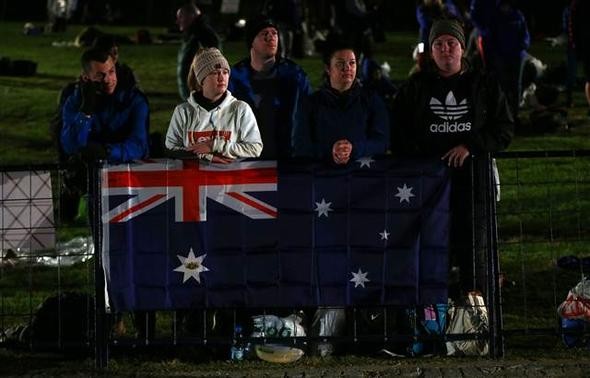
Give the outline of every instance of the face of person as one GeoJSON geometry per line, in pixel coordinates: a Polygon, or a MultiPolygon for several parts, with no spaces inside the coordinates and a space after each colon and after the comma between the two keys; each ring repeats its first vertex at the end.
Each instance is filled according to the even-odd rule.
{"type": "Polygon", "coordinates": [[[259,32],[254,39],[252,44],[252,48],[255,53],[265,58],[270,58],[276,56],[278,49],[279,36],[278,35],[278,30],[273,27],[266,27],[259,32]]]}
{"type": "Polygon", "coordinates": [[[228,82],[229,78],[229,70],[222,68],[213,71],[206,76],[202,84],[202,88],[203,96],[213,102],[217,100],[224,94],[227,89],[228,82]]]}
{"type": "Polygon", "coordinates": [[[342,92],[350,89],[353,84],[356,77],[357,65],[355,54],[353,50],[347,49],[337,51],[332,55],[327,71],[331,87],[336,90],[342,92]]]}
{"type": "Polygon", "coordinates": [[[116,88],[117,83],[117,79],[115,65],[112,58],[110,56],[104,63],[95,61],[90,61],[90,68],[83,76],[84,79],[101,83],[103,92],[109,95],[113,94],[116,88]]]}
{"type": "Polygon", "coordinates": [[[176,23],[180,31],[183,32],[188,29],[195,18],[195,15],[186,12],[181,9],[177,11],[176,18],[176,23]]]}
{"type": "Polygon", "coordinates": [[[439,70],[440,75],[444,77],[451,76],[461,71],[461,61],[464,50],[457,38],[446,34],[440,36],[433,41],[431,48],[431,54],[439,70]]]}

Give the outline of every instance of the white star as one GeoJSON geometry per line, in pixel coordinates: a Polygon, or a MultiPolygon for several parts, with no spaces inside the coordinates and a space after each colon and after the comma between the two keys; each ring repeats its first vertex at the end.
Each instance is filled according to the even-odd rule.
{"type": "Polygon", "coordinates": [[[370,168],[372,163],[376,161],[372,159],[372,157],[368,156],[370,157],[364,157],[360,158],[357,160],[355,161],[358,162],[360,164],[360,168],[366,167],[370,168]]]}
{"type": "Polygon", "coordinates": [[[398,193],[394,196],[400,198],[400,203],[404,201],[410,203],[410,198],[416,196],[411,192],[413,188],[414,187],[407,187],[406,183],[404,183],[404,186],[400,188],[401,187],[397,187],[398,193]]]}
{"type": "Polygon", "coordinates": [[[350,273],[354,276],[353,277],[350,281],[355,283],[355,288],[361,285],[364,289],[365,287],[365,283],[370,281],[367,277],[368,272],[362,272],[360,268],[359,269],[357,273],[353,272],[350,273]]]}
{"type": "Polygon", "coordinates": [[[196,257],[193,252],[192,248],[191,248],[187,257],[185,257],[178,255],[177,256],[181,262],[180,266],[174,269],[174,271],[183,273],[183,284],[192,277],[200,284],[200,273],[205,272],[210,270],[202,264],[206,256],[206,254],[196,257]]]}
{"type": "Polygon", "coordinates": [[[388,240],[388,236],[391,234],[385,230],[382,232],[378,234],[381,236],[381,240],[388,240]]]}
{"type": "Polygon", "coordinates": [[[329,216],[327,212],[332,211],[334,210],[330,208],[331,206],[331,202],[325,202],[325,198],[322,198],[321,202],[317,202],[315,203],[317,207],[313,210],[318,212],[318,217],[320,217],[323,215],[327,217],[329,216]]]}

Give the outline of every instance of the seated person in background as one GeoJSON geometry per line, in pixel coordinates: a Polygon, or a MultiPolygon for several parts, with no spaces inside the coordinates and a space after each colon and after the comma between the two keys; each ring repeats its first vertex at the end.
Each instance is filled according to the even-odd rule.
{"type": "Polygon", "coordinates": [[[375,93],[368,91],[357,82],[357,59],[351,45],[343,41],[334,41],[327,45],[323,58],[327,79],[323,86],[309,97],[304,106],[303,119],[294,130],[293,148],[295,157],[309,157],[330,161],[336,164],[346,164],[350,161],[366,156],[372,156],[386,153],[389,142],[389,119],[386,107],[382,99],[375,93]]]}
{"type": "Polygon", "coordinates": [[[108,52],[95,48],[84,51],[81,58],[82,73],[77,87],[65,102],[63,110],[63,125],[60,136],[61,145],[66,155],[81,154],[82,158],[88,161],[104,159],[112,163],[119,163],[148,157],[149,110],[146,98],[136,87],[122,88],[118,83],[115,62],[108,52]]]}
{"type": "Polygon", "coordinates": [[[165,140],[165,146],[171,157],[195,157],[210,162],[227,164],[238,158],[259,157],[263,146],[255,116],[248,104],[235,98],[227,89],[230,72],[230,68],[226,59],[217,48],[200,49],[194,57],[188,79],[188,83],[191,93],[187,101],[177,106],[172,116],[165,140]]]}

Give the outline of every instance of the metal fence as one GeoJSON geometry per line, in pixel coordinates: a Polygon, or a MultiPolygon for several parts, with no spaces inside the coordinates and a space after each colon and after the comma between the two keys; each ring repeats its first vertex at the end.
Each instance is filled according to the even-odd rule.
{"type": "MultiPolygon", "coordinates": [[[[561,345],[562,328],[556,309],[589,267],[582,263],[589,237],[588,216],[590,212],[589,151],[504,153],[495,155],[500,175],[500,201],[496,202],[494,162],[486,158],[474,160],[472,167],[471,195],[473,203],[471,220],[473,275],[473,286],[481,290],[487,308],[488,326],[473,333],[427,333],[420,324],[433,309],[415,308],[352,308],[346,310],[347,323],[343,334],[326,337],[297,337],[281,339],[266,335],[262,342],[280,342],[307,350],[327,342],[346,346],[345,350],[351,352],[384,349],[391,353],[418,354],[427,352],[446,354],[445,342],[461,341],[488,345],[487,355],[495,358],[509,352],[514,339],[522,336],[541,335],[552,345],[561,345]],[[575,256],[568,264],[556,264],[561,257],[575,256]]],[[[0,268],[0,327],[3,347],[19,344],[32,349],[82,347],[95,354],[96,366],[107,366],[110,350],[129,346],[178,345],[206,345],[228,357],[229,347],[239,342],[235,326],[244,318],[244,310],[204,310],[122,314],[105,314],[100,258],[95,253],[84,211],[84,201],[60,189],[67,180],[68,167],[49,165],[31,167],[3,167],[2,172],[2,256],[0,268]],[[54,243],[38,249],[38,236],[31,236],[18,246],[6,238],[9,233],[34,234],[35,230],[53,236],[54,243]],[[52,210],[44,213],[45,227],[30,222],[49,206],[52,210]],[[213,322],[227,322],[224,332],[215,331],[213,322]],[[15,189],[13,183],[16,176],[24,186],[15,189]],[[42,182],[49,191],[38,192],[42,182]],[[38,308],[43,304],[51,317],[38,308]],[[14,220],[29,219],[15,226],[14,220]],[[72,209],[79,209],[80,214],[77,219],[72,209]],[[18,211],[19,207],[34,209],[18,211]]],[[[260,313],[271,315],[299,314],[305,327],[311,327],[314,309],[261,309],[260,313]]],[[[94,184],[90,190],[99,190],[94,184]]],[[[453,309],[462,309],[457,303],[453,309]]]]}
{"type": "MultiPolygon", "coordinates": [[[[501,199],[497,207],[498,231],[498,252],[501,264],[503,331],[508,340],[507,351],[512,344],[519,344],[523,336],[541,336],[536,343],[545,347],[561,346],[561,339],[568,330],[563,330],[557,308],[565,300],[568,293],[588,272],[590,266],[580,263],[589,255],[590,235],[590,164],[589,151],[541,151],[537,152],[514,152],[498,154],[497,159],[501,180],[501,199]]],[[[583,329],[573,331],[582,334],[583,329]]]]}
{"type": "Polygon", "coordinates": [[[0,199],[1,218],[0,247],[0,334],[2,345],[26,346],[30,348],[77,348],[81,345],[88,347],[91,343],[94,326],[94,295],[95,285],[93,263],[94,251],[85,216],[75,217],[79,201],[74,196],[57,189],[63,187],[67,174],[66,166],[48,165],[3,167],[0,171],[1,180],[0,199]],[[72,325],[82,331],[75,335],[71,334],[72,325]],[[45,307],[38,309],[45,302],[45,307]]]}

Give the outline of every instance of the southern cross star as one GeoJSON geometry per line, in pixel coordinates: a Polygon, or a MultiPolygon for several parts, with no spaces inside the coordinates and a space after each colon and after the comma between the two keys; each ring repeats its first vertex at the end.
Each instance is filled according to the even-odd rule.
{"type": "Polygon", "coordinates": [[[376,161],[372,159],[372,157],[368,156],[370,157],[364,157],[360,158],[357,160],[355,161],[358,162],[360,164],[360,168],[366,167],[369,168],[371,167],[371,163],[375,162],[376,161]]]}
{"type": "Polygon", "coordinates": [[[407,187],[406,183],[404,183],[403,187],[397,187],[398,192],[399,193],[395,194],[395,197],[399,197],[400,201],[400,203],[405,201],[410,204],[410,198],[416,196],[412,193],[413,187],[407,187]]]}
{"type": "Polygon", "coordinates": [[[196,258],[191,247],[187,257],[185,257],[178,255],[177,256],[181,262],[180,266],[174,269],[174,271],[183,273],[183,284],[192,277],[199,283],[201,283],[200,277],[200,273],[205,272],[210,270],[202,264],[206,256],[206,254],[201,255],[196,258]]]}
{"type": "Polygon", "coordinates": [[[318,212],[318,217],[321,217],[323,214],[326,218],[327,217],[329,216],[328,212],[334,210],[330,208],[332,203],[330,202],[325,202],[325,198],[322,198],[321,202],[316,202],[316,208],[313,210],[318,212]]]}

